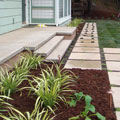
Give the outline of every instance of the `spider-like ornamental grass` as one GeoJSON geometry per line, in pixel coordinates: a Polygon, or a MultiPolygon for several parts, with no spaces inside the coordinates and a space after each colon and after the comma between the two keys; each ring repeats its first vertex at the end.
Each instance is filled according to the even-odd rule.
{"type": "Polygon", "coordinates": [[[44,60],[44,58],[39,55],[31,53],[33,52],[29,50],[28,51],[27,49],[28,53],[25,53],[21,55],[22,58],[24,63],[26,63],[26,65],[27,65],[29,69],[34,69],[41,65],[44,60]]]}
{"type": "Polygon", "coordinates": [[[13,100],[9,97],[4,95],[0,95],[0,119],[2,115],[3,117],[4,115],[3,116],[4,112],[7,112],[8,110],[8,106],[9,108],[13,106],[6,101],[9,100],[13,100]]]}
{"type": "Polygon", "coordinates": [[[70,89],[70,87],[74,81],[73,78],[74,80],[74,74],[69,71],[62,69],[61,69],[59,65],[55,64],[53,64],[51,68],[48,65],[46,71],[45,69],[41,71],[40,77],[33,77],[33,80],[31,81],[29,81],[31,87],[29,88],[31,93],[31,91],[35,93],[34,94],[38,96],[38,99],[40,99],[41,103],[42,106],[48,108],[54,113],[54,112],[53,108],[57,108],[56,105],[58,104],[59,100],[61,100],[66,103],[66,98],[63,96],[69,92],[70,92],[74,91],[70,89]]]}
{"type": "Polygon", "coordinates": [[[9,73],[7,69],[3,70],[1,67],[0,74],[0,90],[1,94],[3,94],[9,96],[16,91],[19,90],[18,87],[23,81],[28,79],[28,69],[24,68],[22,72],[22,69],[18,67],[16,67],[15,70],[14,70],[10,72],[9,73]]]}
{"type": "Polygon", "coordinates": [[[12,106],[12,105],[5,101],[7,100],[11,100],[13,99],[9,97],[4,95],[0,95],[0,115],[2,111],[3,112],[7,110],[6,109],[9,105],[9,107],[12,106]]]}
{"type": "Polygon", "coordinates": [[[47,110],[44,109],[44,108],[41,110],[40,111],[41,106],[40,99],[37,99],[35,105],[34,110],[30,113],[31,112],[27,112],[23,113],[16,109],[12,107],[9,107],[8,116],[9,117],[7,117],[3,115],[0,116],[2,118],[5,120],[53,120],[54,116],[52,117],[50,117],[50,113],[47,108],[47,110]]]}

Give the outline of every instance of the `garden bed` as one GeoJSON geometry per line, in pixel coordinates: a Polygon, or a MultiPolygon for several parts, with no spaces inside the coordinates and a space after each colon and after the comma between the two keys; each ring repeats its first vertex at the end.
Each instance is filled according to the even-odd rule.
{"type": "MultiPolygon", "coordinates": [[[[107,74],[107,71],[91,70],[72,69],[71,71],[78,77],[76,80],[77,81],[73,83],[74,86],[70,88],[76,90],[76,92],[82,92],[89,95],[93,98],[92,103],[96,107],[96,111],[100,113],[107,118],[105,119],[108,120],[116,120],[115,113],[114,115],[113,104],[111,107],[110,95],[107,93],[110,89],[110,85],[107,74]]],[[[22,90],[21,92],[17,92],[15,93],[11,96],[14,100],[13,99],[10,103],[13,105],[23,113],[27,111],[33,112],[32,111],[34,108],[34,106],[36,98],[32,96],[28,96],[28,91],[26,90],[22,90]]],[[[59,108],[55,111],[56,115],[57,116],[53,119],[55,120],[68,120],[68,118],[75,116],[79,114],[84,110],[85,104],[83,100],[79,101],[81,102],[77,102],[77,106],[75,107],[69,107],[69,105],[66,106],[63,102],[59,102],[60,106],[57,107],[59,108]]],[[[30,74],[38,77],[41,72],[41,68],[36,68],[38,69],[34,69],[30,70],[30,74]]],[[[25,87],[29,86],[28,82],[26,81],[25,81],[18,87],[25,87]]],[[[46,69],[46,65],[42,65],[42,69],[46,69]]],[[[92,120],[99,120],[95,117],[93,117],[92,120]]],[[[83,120],[85,119],[81,119],[79,120],[83,120]]]]}

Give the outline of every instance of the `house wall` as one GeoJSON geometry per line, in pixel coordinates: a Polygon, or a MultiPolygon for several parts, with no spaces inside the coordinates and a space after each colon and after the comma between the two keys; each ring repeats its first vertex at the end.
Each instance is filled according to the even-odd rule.
{"type": "Polygon", "coordinates": [[[21,27],[22,27],[22,3],[21,1],[23,0],[0,0],[0,34],[1,34],[17,29],[21,27]]]}

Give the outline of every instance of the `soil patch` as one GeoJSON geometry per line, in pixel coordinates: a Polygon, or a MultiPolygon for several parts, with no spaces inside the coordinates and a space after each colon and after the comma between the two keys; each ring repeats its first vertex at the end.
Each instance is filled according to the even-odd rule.
{"type": "MultiPolygon", "coordinates": [[[[107,71],[91,70],[72,69],[71,71],[77,76],[78,76],[75,83],[74,84],[73,82],[74,86],[70,88],[76,90],[76,92],[82,92],[89,95],[93,98],[92,104],[95,105],[97,113],[98,112],[99,112],[106,117],[106,120],[116,120],[116,118],[113,107],[114,107],[113,104],[110,108],[110,95],[107,93],[110,89],[110,85],[107,74],[107,71]]],[[[9,102],[22,112],[30,111],[31,113],[33,109],[36,97],[34,96],[28,96],[28,91],[26,90],[22,90],[21,92],[17,92],[15,93],[11,96],[14,100],[9,102]]],[[[60,102],[60,106],[58,106],[58,110],[56,110],[56,116],[54,120],[68,120],[68,118],[77,115],[81,113],[84,109],[85,104],[84,101],[79,101],[81,102],[78,102],[76,107],[71,107],[67,106],[62,102],[60,102]]],[[[40,72],[41,74],[41,69],[46,69],[46,65],[42,65],[41,68],[30,70],[30,74],[32,75],[39,76],[40,72]]],[[[26,81],[20,85],[20,88],[29,86],[28,82],[26,81]]],[[[94,117],[92,120],[98,120],[98,119],[94,117]]],[[[85,119],[81,119],[79,120],[83,120],[85,119]]]]}

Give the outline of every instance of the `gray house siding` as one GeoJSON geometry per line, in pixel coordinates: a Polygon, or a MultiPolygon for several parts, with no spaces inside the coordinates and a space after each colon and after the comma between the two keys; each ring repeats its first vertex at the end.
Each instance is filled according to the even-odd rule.
{"type": "Polygon", "coordinates": [[[0,34],[1,34],[12,31],[13,30],[17,29],[21,27],[22,27],[22,4],[21,0],[0,0],[0,34]]]}

